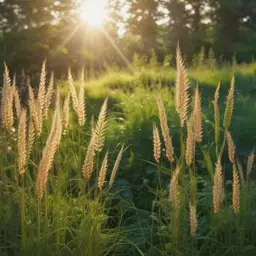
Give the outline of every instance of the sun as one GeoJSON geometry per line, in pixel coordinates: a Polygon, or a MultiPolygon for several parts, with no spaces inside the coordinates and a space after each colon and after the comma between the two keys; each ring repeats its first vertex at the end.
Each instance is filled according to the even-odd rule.
{"type": "Polygon", "coordinates": [[[78,10],[78,15],[83,23],[85,23],[89,26],[94,27],[99,27],[103,26],[105,20],[107,16],[107,7],[106,0],[83,0],[78,10]]]}

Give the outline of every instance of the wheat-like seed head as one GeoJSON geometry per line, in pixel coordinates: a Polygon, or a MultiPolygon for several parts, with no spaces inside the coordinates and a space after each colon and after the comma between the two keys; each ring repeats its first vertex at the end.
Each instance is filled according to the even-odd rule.
{"type": "Polygon", "coordinates": [[[50,78],[49,85],[46,91],[45,99],[45,103],[44,118],[47,118],[50,105],[51,105],[52,98],[54,91],[54,74],[52,71],[50,78]]]}
{"type": "Polygon", "coordinates": [[[108,151],[105,155],[104,159],[103,160],[102,165],[99,172],[98,182],[98,186],[99,190],[102,190],[104,184],[106,179],[106,175],[108,164],[108,151]]]}
{"type": "Polygon", "coordinates": [[[13,80],[13,86],[12,84],[13,92],[13,96],[15,109],[17,118],[19,118],[20,110],[21,110],[21,106],[19,94],[18,90],[16,86],[16,78],[14,75],[13,80]]]}
{"type": "Polygon", "coordinates": [[[214,107],[214,111],[215,127],[215,141],[216,145],[218,145],[220,132],[220,120],[219,105],[218,100],[219,102],[219,97],[220,83],[219,83],[216,89],[214,99],[214,103],[213,101],[214,107]]]}
{"type": "Polygon", "coordinates": [[[214,176],[213,185],[213,203],[214,213],[216,213],[220,210],[222,202],[224,198],[224,185],[222,169],[220,159],[217,162],[214,176]]]}
{"type": "Polygon", "coordinates": [[[32,118],[30,118],[29,122],[28,133],[27,148],[27,159],[29,159],[30,155],[31,154],[35,139],[35,131],[34,124],[32,118]]]}
{"type": "Polygon", "coordinates": [[[50,133],[47,139],[45,147],[43,151],[42,157],[40,161],[37,177],[36,184],[36,191],[40,200],[42,199],[43,195],[44,188],[47,182],[49,171],[51,169],[53,162],[54,156],[60,142],[62,131],[60,109],[56,108],[53,119],[50,133]]]}
{"type": "Polygon", "coordinates": [[[88,182],[91,177],[93,172],[94,160],[95,151],[94,150],[94,135],[92,132],[92,136],[89,143],[83,166],[83,176],[86,182],[88,182]]]}
{"type": "MultiPolygon", "coordinates": [[[[32,88],[29,83],[28,87],[29,97],[29,98],[28,102],[29,106],[30,115],[33,121],[35,129],[38,135],[40,134],[41,130],[42,127],[40,123],[40,119],[38,114],[38,101],[35,100],[33,88],[32,88]]],[[[42,111],[40,110],[39,110],[40,113],[42,111]]]]}
{"type": "Polygon", "coordinates": [[[66,134],[68,128],[69,118],[69,114],[70,108],[69,110],[70,102],[70,90],[64,101],[62,114],[63,130],[63,134],[66,134]]]}
{"type": "Polygon", "coordinates": [[[68,79],[69,85],[71,96],[71,97],[73,108],[77,115],[78,115],[79,103],[79,102],[76,90],[73,79],[70,68],[68,71],[68,79]]]}
{"type": "Polygon", "coordinates": [[[195,138],[194,123],[194,119],[193,115],[191,115],[187,123],[187,131],[186,148],[186,163],[189,167],[192,164],[195,157],[195,145],[196,147],[195,138]]]}
{"type": "Polygon", "coordinates": [[[26,110],[24,109],[22,109],[20,114],[18,128],[18,146],[17,144],[18,152],[18,166],[19,174],[24,176],[27,157],[26,137],[26,110]]]}
{"type": "Polygon", "coordinates": [[[233,164],[233,191],[232,195],[233,209],[235,214],[237,214],[239,212],[240,208],[240,185],[238,172],[236,166],[234,162],[233,164]]]}
{"type": "Polygon", "coordinates": [[[183,127],[187,118],[188,109],[189,97],[189,83],[186,70],[185,67],[181,54],[180,49],[178,44],[176,54],[177,70],[175,100],[175,104],[177,112],[179,113],[181,126],[183,127]]]}
{"type": "Polygon", "coordinates": [[[166,156],[170,163],[173,163],[174,159],[173,153],[174,154],[172,142],[172,138],[170,135],[169,128],[167,123],[167,119],[165,109],[162,101],[159,95],[156,100],[158,109],[158,113],[160,122],[161,129],[165,144],[166,156]]]}
{"type": "Polygon", "coordinates": [[[173,174],[171,178],[170,185],[170,202],[171,200],[173,210],[177,213],[178,213],[180,207],[179,192],[179,186],[178,181],[180,169],[181,168],[177,167],[173,174]]]}
{"type": "Polygon", "coordinates": [[[44,60],[42,65],[40,79],[39,88],[37,97],[38,103],[38,111],[40,107],[40,112],[42,116],[44,112],[45,114],[45,106],[46,88],[45,86],[46,82],[46,60],[44,60]]]}
{"type": "Polygon", "coordinates": [[[94,141],[95,151],[99,152],[102,150],[104,143],[106,130],[107,122],[107,105],[108,99],[106,99],[103,104],[100,111],[96,125],[94,133],[95,133],[95,139],[94,141]]]}
{"type": "Polygon", "coordinates": [[[153,125],[153,149],[154,157],[156,162],[159,163],[159,162],[161,155],[161,143],[159,133],[158,127],[154,124],[153,125]]]}
{"type": "Polygon", "coordinates": [[[254,148],[251,153],[248,157],[247,162],[247,169],[246,167],[247,175],[247,181],[251,173],[253,166],[255,153],[254,155],[254,148]]]}
{"type": "Polygon", "coordinates": [[[226,131],[227,140],[228,144],[228,150],[229,158],[230,162],[234,164],[235,162],[235,145],[233,141],[232,137],[229,131],[226,131]]]}
{"type": "Polygon", "coordinates": [[[86,117],[85,111],[85,107],[84,90],[84,69],[83,71],[82,69],[81,74],[80,89],[78,99],[78,121],[80,126],[84,125],[85,121],[85,115],[86,117]]]}
{"type": "Polygon", "coordinates": [[[14,121],[13,112],[13,89],[11,85],[11,79],[10,81],[9,71],[7,66],[4,62],[4,67],[5,69],[3,81],[2,98],[1,108],[3,125],[8,129],[11,129],[13,126],[14,121]]]}
{"type": "Polygon", "coordinates": [[[200,143],[202,142],[203,135],[202,118],[201,98],[200,93],[198,87],[197,87],[195,92],[194,105],[194,118],[195,140],[200,143]]]}
{"type": "Polygon", "coordinates": [[[224,122],[223,124],[226,129],[228,129],[231,123],[232,116],[233,112],[234,104],[234,99],[235,83],[235,79],[236,78],[232,77],[231,83],[229,91],[227,98],[226,107],[224,117],[224,122]]]}
{"type": "Polygon", "coordinates": [[[121,161],[124,147],[124,146],[123,144],[117,156],[113,169],[111,173],[109,184],[110,189],[111,188],[114,182],[117,172],[118,169],[121,161]]]}
{"type": "Polygon", "coordinates": [[[196,209],[196,205],[191,203],[190,201],[189,205],[190,225],[190,233],[192,237],[195,237],[196,236],[196,232],[198,224],[197,219],[196,209]]]}

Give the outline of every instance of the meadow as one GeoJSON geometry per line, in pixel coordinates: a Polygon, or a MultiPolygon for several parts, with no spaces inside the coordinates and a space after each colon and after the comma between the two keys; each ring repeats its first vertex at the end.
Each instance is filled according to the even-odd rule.
{"type": "Polygon", "coordinates": [[[255,201],[256,191],[254,157],[256,114],[256,63],[219,65],[211,59],[197,61],[193,66],[187,67],[178,47],[173,67],[166,61],[160,65],[153,56],[148,63],[136,56],[130,68],[125,69],[110,67],[102,74],[91,74],[83,71],[75,76],[70,69],[64,80],[56,80],[44,61],[39,79],[27,82],[27,100],[23,104],[12,72],[5,66],[1,96],[0,169],[0,255],[152,255],[255,255],[256,251],[256,205],[255,201]]]}

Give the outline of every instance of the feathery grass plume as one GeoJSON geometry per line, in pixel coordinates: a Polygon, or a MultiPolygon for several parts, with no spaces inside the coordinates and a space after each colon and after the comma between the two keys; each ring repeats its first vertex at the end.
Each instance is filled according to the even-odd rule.
{"type": "Polygon", "coordinates": [[[77,115],[78,115],[79,104],[79,100],[78,99],[76,90],[73,79],[72,74],[70,68],[68,71],[68,78],[69,86],[71,94],[71,97],[73,108],[77,115]]]}
{"type": "Polygon", "coordinates": [[[35,129],[34,124],[32,118],[30,118],[29,122],[28,133],[27,148],[27,157],[29,160],[30,154],[31,154],[35,139],[35,129]]]}
{"type": "Polygon", "coordinates": [[[214,107],[214,111],[215,127],[214,125],[215,131],[215,143],[217,146],[219,142],[220,130],[220,120],[219,103],[219,97],[220,83],[219,83],[216,89],[214,99],[214,103],[213,101],[214,107]]]}
{"type": "Polygon", "coordinates": [[[20,99],[18,90],[16,86],[16,77],[14,74],[13,81],[13,86],[12,84],[13,91],[13,96],[15,109],[17,118],[18,118],[20,113],[21,107],[20,99]]]}
{"type": "Polygon", "coordinates": [[[99,190],[102,190],[104,184],[106,179],[106,174],[108,166],[108,151],[105,155],[104,159],[103,160],[102,165],[99,172],[98,182],[98,186],[99,190]]]}
{"type": "Polygon", "coordinates": [[[108,100],[107,97],[103,104],[100,111],[97,122],[96,124],[94,134],[95,132],[95,138],[94,143],[95,151],[99,152],[101,151],[104,144],[106,128],[107,124],[107,118],[106,120],[107,112],[107,104],[108,100]]]}
{"type": "Polygon", "coordinates": [[[94,151],[94,135],[93,132],[88,146],[87,151],[84,162],[83,167],[83,176],[86,182],[88,182],[91,177],[92,173],[93,173],[94,159],[95,152],[94,151]]]}
{"type": "Polygon", "coordinates": [[[172,209],[173,207],[174,212],[178,213],[180,207],[179,192],[179,187],[178,181],[180,169],[179,165],[175,170],[171,178],[170,185],[170,200],[172,204],[172,209]]]}
{"type": "Polygon", "coordinates": [[[5,70],[3,78],[2,98],[1,109],[2,113],[2,117],[3,125],[8,129],[12,128],[13,126],[14,121],[13,114],[13,90],[11,84],[10,76],[9,75],[9,71],[7,66],[4,62],[4,68],[5,70]]]}
{"type": "Polygon", "coordinates": [[[190,202],[189,205],[189,210],[190,226],[190,233],[192,237],[195,237],[196,236],[196,232],[198,224],[197,220],[196,207],[195,205],[190,202]]]}
{"type": "Polygon", "coordinates": [[[232,137],[229,131],[226,131],[227,140],[228,144],[228,153],[230,162],[233,164],[235,163],[235,149],[236,151],[235,145],[233,141],[232,137]]]}
{"type": "Polygon", "coordinates": [[[80,89],[78,97],[78,120],[80,126],[84,125],[85,121],[85,107],[84,90],[84,69],[83,71],[82,69],[81,74],[80,89]]]}
{"type": "Polygon", "coordinates": [[[40,112],[42,116],[44,112],[45,114],[45,105],[46,89],[46,85],[45,87],[46,81],[46,60],[44,60],[42,65],[40,77],[40,81],[39,86],[37,98],[39,106],[38,107],[38,111],[40,107],[40,112]]]}
{"type": "Polygon", "coordinates": [[[39,99],[36,99],[35,102],[35,106],[37,117],[37,123],[36,128],[37,134],[39,137],[42,133],[43,125],[43,114],[40,103],[39,99]]]}
{"type": "Polygon", "coordinates": [[[38,135],[40,132],[40,126],[39,122],[40,122],[37,111],[36,102],[33,89],[29,82],[28,87],[29,97],[28,101],[29,107],[30,115],[34,123],[34,126],[37,133],[38,135]]]}
{"type": "Polygon", "coordinates": [[[52,122],[51,130],[48,136],[43,152],[42,157],[40,161],[39,166],[36,183],[36,191],[38,196],[40,200],[43,198],[43,194],[44,188],[47,182],[49,171],[51,169],[53,162],[54,156],[58,147],[61,138],[62,130],[60,111],[59,107],[57,108],[56,108],[52,122]]]}
{"type": "Polygon", "coordinates": [[[66,134],[68,126],[69,120],[69,112],[70,108],[69,110],[70,102],[70,90],[64,101],[62,115],[63,130],[63,134],[66,134]]]}
{"type": "Polygon", "coordinates": [[[192,164],[195,157],[195,145],[196,147],[195,139],[194,122],[194,117],[192,114],[187,122],[187,130],[186,147],[186,163],[189,167],[192,164]]]}
{"type": "Polygon", "coordinates": [[[183,127],[187,118],[188,109],[189,97],[189,83],[186,70],[184,64],[181,54],[179,44],[177,46],[176,55],[177,71],[176,82],[175,103],[176,109],[179,114],[180,118],[181,127],[183,127]]]}
{"type": "Polygon", "coordinates": [[[111,173],[109,184],[109,188],[111,188],[114,182],[117,172],[118,169],[121,161],[124,147],[124,146],[123,144],[117,156],[113,169],[111,173]]]}
{"type": "Polygon", "coordinates": [[[225,129],[228,129],[231,123],[232,116],[233,112],[234,104],[234,93],[235,89],[234,85],[235,83],[235,79],[233,75],[231,82],[229,92],[227,98],[226,107],[224,117],[224,121],[223,126],[224,124],[225,129]]]}
{"type": "Polygon", "coordinates": [[[162,101],[160,96],[159,95],[156,99],[157,103],[159,120],[160,120],[160,124],[163,138],[164,138],[166,152],[166,156],[170,163],[172,163],[174,160],[173,151],[172,138],[170,135],[169,128],[167,123],[167,119],[165,109],[162,101]]]}
{"type": "Polygon", "coordinates": [[[18,166],[19,174],[24,176],[26,163],[27,158],[27,154],[26,137],[26,110],[24,109],[22,109],[20,114],[18,128],[18,140],[17,144],[18,152],[18,166]]]}
{"type": "Polygon", "coordinates": [[[45,100],[44,119],[45,117],[46,119],[48,115],[48,111],[51,104],[53,94],[54,90],[54,74],[52,71],[50,78],[49,85],[46,91],[45,100]]]}
{"type": "Polygon", "coordinates": [[[156,162],[159,163],[159,162],[161,155],[161,143],[159,133],[158,127],[154,124],[153,125],[153,149],[154,157],[156,162]]]}
{"type": "Polygon", "coordinates": [[[251,153],[248,157],[247,162],[247,166],[246,170],[247,174],[247,180],[248,180],[252,170],[254,161],[254,155],[255,157],[254,152],[254,148],[251,153]]]}
{"type": "Polygon", "coordinates": [[[216,166],[213,183],[213,192],[212,190],[213,196],[213,203],[214,213],[218,213],[221,207],[222,202],[224,198],[224,184],[222,169],[221,162],[219,158],[216,165],[216,166]]]}
{"type": "Polygon", "coordinates": [[[234,162],[233,167],[233,185],[232,189],[233,191],[232,195],[233,209],[235,214],[237,214],[239,212],[240,206],[240,185],[238,171],[234,162]]]}
{"type": "Polygon", "coordinates": [[[203,135],[202,118],[202,117],[201,98],[198,86],[197,87],[195,91],[194,106],[194,122],[195,140],[200,143],[202,142],[203,135]]]}

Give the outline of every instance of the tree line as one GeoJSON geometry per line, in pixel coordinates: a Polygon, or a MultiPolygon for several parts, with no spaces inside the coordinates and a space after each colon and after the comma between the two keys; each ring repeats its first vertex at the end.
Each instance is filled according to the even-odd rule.
{"type": "Polygon", "coordinates": [[[103,28],[91,28],[81,22],[76,12],[79,4],[78,0],[36,0],[30,1],[0,0],[0,63],[4,61],[14,70],[18,72],[24,69],[31,73],[37,71],[42,62],[46,58],[50,67],[60,76],[71,66],[77,69],[84,65],[87,70],[99,70],[104,69],[111,65],[125,66],[133,59],[136,54],[149,59],[153,51],[156,56],[157,60],[163,62],[166,56],[173,55],[178,41],[188,62],[193,64],[194,56],[204,49],[206,55],[214,55],[217,60],[230,61],[235,55],[237,62],[248,62],[252,60],[256,53],[256,0],[250,0],[108,0],[109,10],[109,15],[103,28]]]}

